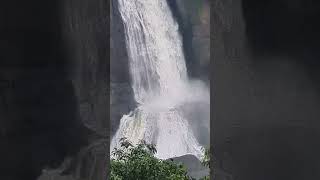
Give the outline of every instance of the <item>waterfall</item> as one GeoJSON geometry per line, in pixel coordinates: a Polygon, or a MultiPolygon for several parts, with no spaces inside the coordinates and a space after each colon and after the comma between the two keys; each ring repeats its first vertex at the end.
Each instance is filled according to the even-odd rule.
{"type": "Polygon", "coordinates": [[[201,91],[193,86],[188,79],[181,38],[178,29],[178,25],[175,21],[166,0],[118,0],[119,4],[119,10],[124,24],[127,49],[129,57],[130,70],[132,82],[131,82],[135,100],[138,104],[137,108],[121,118],[119,128],[111,142],[111,148],[117,147],[119,139],[126,136],[132,143],[136,144],[142,139],[149,143],[155,144],[157,149],[157,157],[162,159],[189,154],[193,154],[199,158],[202,154],[202,149],[194,135],[186,118],[181,110],[182,105],[194,101],[208,101],[208,91],[201,91]]]}

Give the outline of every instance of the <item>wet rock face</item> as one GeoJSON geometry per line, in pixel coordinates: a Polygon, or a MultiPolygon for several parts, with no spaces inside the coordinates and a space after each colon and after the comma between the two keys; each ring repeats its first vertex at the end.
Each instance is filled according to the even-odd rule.
{"type": "MultiPolygon", "coordinates": [[[[58,179],[104,179],[106,176],[106,171],[108,164],[105,155],[109,153],[107,147],[110,129],[109,122],[109,81],[110,77],[109,70],[110,65],[109,48],[109,40],[110,30],[109,25],[110,21],[109,4],[107,1],[95,0],[91,1],[81,0],[70,0],[62,2],[63,15],[61,19],[63,40],[68,56],[69,63],[67,67],[68,77],[72,83],[76,100],[75,109],[76,107],[80,123],[88,130],[85,137],[89,145],[78,148],[76,152],[68,157],[72,162],[66,167],[61,166],[57,169],[52,170],[49,166],[49,171],[44,172],[41,178],[58,179]],[[58,171],[63,169],[62,174],[58,171]]],[[[64,157],[65,162],[67,157],[64,157]]]]}
{"type": "Polygon", "coordinates": [[[179,25],[181,36],[182,34],[184,52],[186,59],[188,71],[190,76],[194,78],[200,78],[207,81],[209,76],[210,54],[210,6],[209,1],[205,0],[201,1],[185,0],[167,0],[168,3],[172,11],[173,15],[176,19],[179,25]]]}
{"type": "Polygon", "coordinates": [[[209,105],[203,102],[193,102],[191,103],[187,103],[182,105],[180,108],[184,115],[184,118],[189,121],[188,122],[192,130],[194,135],[197,139],[201,146],[206,147],[210,144],[210,124],[209,126],[210,120],[210,109],[209,105]]]}
{"type": "Polygon", "coordinates": [[[121,15],[119,11],[118,5],[118,1],[117,0],[113,0],[110,2],[111,8],[111,20],[110,24],[111,28],[110,45],[111,45],[110,50],[111,64],[110,68],[111,82],[116,83],[129,83],[130,81],[129,65],[127,49],[124,29],[124,25],[122,21],[121,15]]]}
{"type": "Polygon", "coordinates": [[[172,158],[169,160],[168,161],[172,160],[177,163],[179,164],[180,163],[184,165],[187,169],[187,171],[188,175],[196,179],[199,179],[204,177],[205,176],[209,175],[209,170],[208,168],[203,166],[197,157],[196,157],[192,155],[183,155],[185,156],[176,157],[172,158]]]}
{"type": "Polygon", "coordinates": [[[112,0],[110,5],[111,5],[111,24],[110,49],[110,85],[110,111],[111,131],[110,129],[111,136],[115,133],[119,125],[121,117],[129,112],[134,109],[135,104],[133,92],[130,82],[131,81],[130,76],[129,63],[127,51],[123,24],[119,10],[117,0],[112,0]]]}
{"type": "Polygon", "coordinates": [[[69,78],[71,79],[74,86],[78,102],[78,108],[82,122],[88,127],[105,137],[108,137],[108,125],[109,111],[108,107],[109,93],[109,81],[110,77],[109,70],[110,65],[109,58],[109,41],[108,41],[110,33],[109,24],[109,3],[98,0],[90,1],[90,2],[83,0],[79,1],[75,0],[68,0],[63,3],[64,11],[62,21],[63,25],[62,29],[65,44],[68,51],[68,56],[70,63],[68,67],[69,78]]]}
{"type": "Polygon", "coordinates": [[[111,135],[115,134],[118,128],[120,120],[121,119],[123,115],[128,113],[135,108],[135,104],[133,100],[132,87],[131,89],[130,83],[111,83],[110,86],[111,89],[110,94],[110,110],[111,132],[110,130],[111,135]]]}

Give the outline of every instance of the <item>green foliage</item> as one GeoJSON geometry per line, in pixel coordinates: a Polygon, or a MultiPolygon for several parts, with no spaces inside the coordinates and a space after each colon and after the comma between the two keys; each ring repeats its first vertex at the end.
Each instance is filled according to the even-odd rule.
{"type": "MultiPolygon", "coordinates": [[[[204,151],[204,156],[201,162],[202,162],[202,164],[206,167],[210,168],[210,150],[209,148],[205,148],[204,151]]],[[[210,180],[210,176],[206,176],[200,179],[201,180],[210,180]]]]}
{"type": "Polygon", "coordinates": [[[191,178],[187,176],[187,172],[185,167],[180,164],[176,164],[171,161],[157,159],[154,155],[156,153],[156,149],[154,145],[148,144],[144,141],[141,141],[137,146],[133,146],[126,138],[122,138],[120,141],[121,148],[117,149],[116,147],[112,152],[113,157],[111,160],[111,180],[190,180],[191,178]]]}
{"type": "Polygon", "coordinates": [[[201,180],[210,180],[210,177],[208,176],[206,176],[200,179],[201,180]]]}
{"type": "Polygon", "coordinates": [[[210,168],[210,149],[209,148],[205,148],[204,151],[204,156],[202,160],[201,161],[204,166],[210,168]]]}

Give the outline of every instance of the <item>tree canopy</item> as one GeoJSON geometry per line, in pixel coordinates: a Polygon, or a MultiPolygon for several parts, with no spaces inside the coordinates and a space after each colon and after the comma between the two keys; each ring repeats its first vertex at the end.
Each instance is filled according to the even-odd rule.
{"type": "MultiPolygon", "coordinates": [[[[182,165],[169,160],[162,160],[155,157],[155,153],[157,152],[155,145],[146,143],[145,141],[141,141],[140,143],[135,146],[129,141],[125,138],[120,139],[120,148],[116,148],[112,151],[111,166],[111,180],[192,180],[192,178],[187,175],[187,171],[186,167],[182,165]]],[[[206,161],[204,158],[203,164],[205,165],[209,162],[207,157],[206,161]]],[[[209,179],[208,177],[204,179],[209,179]]]]}

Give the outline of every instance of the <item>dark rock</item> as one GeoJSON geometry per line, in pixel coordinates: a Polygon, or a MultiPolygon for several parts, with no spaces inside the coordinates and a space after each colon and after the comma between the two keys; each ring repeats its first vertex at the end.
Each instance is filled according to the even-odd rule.
{"type": "MultiPolygon", "coordinates": [[[[75,77],[84,78],[73,74],[73,67],[83,60],[71,58],[71,48],[76,49],[85,43],[79,43],[75,46],[66,36],[72,38],[62,31],[63,27],[70,30],[62,21],[68,19],[69,16],[65,16],[62,1],[45,2],[37,0],[27,1],[14,0],[3,2],[0,8],[0,30],[1,48],[0,79],[12,82],[12,86],[1,88],[1,100],[0,105],[1,109],[0,120],[1,131],[0,138],[0,180],[35,180],[45,167],[57,168],[67,156],[73,156],[88,143],[88,129],[81,120],[79,109],[80,96],[78,95],[79,87],[75,85],[75,77]],[[67,48],[70,41],[71,47],[67,48]]],[[[99,127],[106,129],[107,115],[103,116],[106,112],[107,103],[98,105],[104,108],[103,112],[93,112],[101,115],[99,121],[95,119],[99,127]]],[[[104,73],[103,78],[108,75],[106,61],[101,61],[98,67],[104,73]]],[[[98,44],[98,46],[105,51],[107,45],[98,44]]],[[[100,101],[109,102],[100,97],[100,101]]],[[[103,33],[107,32],[108,28],[104,28],[103,33]]],[[[101,87],[96,90],[102,92],[101,87]]]]}
{"type": "Polygon", "coordinates": [[[69,65],[67,70],[73,86],[75,90],[75,95],[77,99],[77,103],[75,106],[78,110],[80,121],[90,131],[86,134],[86,138],[90,145],[77,149],[77,152],[65,158],[63,163],[58,169],[46,168],[40,178],[41,180],[52,179],[71,179],[105,179],[108,167],[108,161],[105,156],[109,153],[108,142],[110,129],[108,122],[110,113],[109,110],[109,80],[110,76],[109,71],[110,64],[109,59],[109,45],[108,36],[110,35],[109,26],[110,21],[109,7],[109,2],[97,0],[91,1],[79,0],[69,0],[63,2],[64,11],[63,28],[64,41],[68,50],[69,65]]]}
{"type": "Polygon", "coordinates": [[[319,46],[313,43],[311,39],[318,40],[319,36],[316,30],[320,27],[319,22],[312,19],[318,19],[320,15],[311,9],[319,7],[316,2],[306,1],[268,1],[232,0],[228,1],[222,0],[215,0],[212,11],[213,15],[212,28],[212,57],[214,61],[212,65],[212,88],[213,100],[211,106],[212,117],[211,122],[212,136],[212,148],[219,163],[215,166],[213,172],[218,168],[231,174],[236,180],[282,180],[319,179],[320,175],[318,170],[320,159],[319,153],[320,147],[318,142],[319,136],[319,109],[320,105],[319,96],[319,67],[318,58],[319,46]],[[295,2],[302,3],[301,9],[310,9],[310,14],[303,10],[297,13],[295,2]],[[296,32],[302,30],[307,34],[296,32]],[[289,11],[288,6],[295,9],[289,11]],[[303,20],[311,21],[309,24],[303,20]],[[309,66],[312,60],[313,66],[309,66]]]}
{"type": "Polygon", "coordinates": [[[43,170],[42,175],[37,180],[73,180],[102,179],[106,179],[105,173],[100,173],[106,171],[104,163],[106,163],[105,159],[105,151],[108,145],[106,140],[101,139],[97,140],[91,144],[87,147],[81,150],[76,157],[70,158],[65,159],[65,160],[59,168],[55,169],[47,169],[43,170]]]}
{"type": "MultiPolygon", "coordinates": [[[[91,1],[81,0],[54,1],[46,2],[39,0],[26,1],[14,0],[3,2],[0,8],[0,45],[1,49],[0,80],[10,81],[12,85],[2,85],[0,97],[0,179],[5,180],[35,180],[45,168],[53,169],[58,168],[67,157],[76,159],[77,154],[90,143],[94,143],[98,137],[107,141],[109,128],[108,122],[109,110],[108,88],[109,84],[109,43],[108,39],[109,31],[109,7],[106,1],[95,0],[91,1]]],[[[99,170],[93,173],[101,178],[106,176],[106,158],[99,153],[99,170]]],[[[95,162],[87,162],[83,172],[88,171],[95,162]]],[[[108,153],[108,148],[102,146],[104,156],[108,153]]],[[[73,171],[65,171],[72,175],[73,171]]]]}
{"type": "Polygon", "coordinates": [[[198,179],[203,177],[209,175],[209,169],[203,166],[197,157],[196,157],[192,155],[185,155],[183,156],[171,158],[171,160],[179,164],[180,163],[184,165],[187,169],[188,175],[194,178],[198,179]]]}
{"type": "Polygon", "coordinates": [[[111,130],[110,132],[112,136],[116,131],[118,128],[120,120],[121,119],[123,115],[127,114],[132,110],[135,108],[135,104],[133,100],[133,97],[131,85],[128,83],[111,83],[110,102],[110,112],[111,130]]]}
{"type": "Polygon", "coordinates": [[[199,78],[209,83],[209,75],[210,53],[210,14],[210,6],[208,0],[201,1],[185,0],[167,0],[168,3],[172,11],[173,15],[176,19],[179,25],[179,29],[182,36],[183,43],[183,47],[187,65],[189,75],[194,78],[199,78]]]}
{"type": "Polygon", "coordinates": [[[209,127],[210,119],[210,105],[206,103],[202,102],[193,102],[191,103],[187,103],[180,107],[179,109],[181,109],[183,113],[184,117],[188,122],[192,130],[194,135],[202,146],[208,146],[210,143],[210,131],[209,127]]]}
{"type": "Polygon", "coordinates": [[[110,49],[111,58],[110,67],[111,67],[110,72],[111,79],[110,80],[110,113],[111,129],[110,133],[112,137],[115,133],[119,125],[121,117],[125,114],[134,109],[135,103],[133,92],[131,87],[131,83],[128,57],[123,24],[119,10],[117,0],[111,0],[111,24],[110,49]]]}
{"type": "Polygon", "coordinates": [[[112,83],[130,83],[130,78],[129,63],[126,43],[124,25],[122,21],[121,15],[119,11],[118,5],[118,1],[116,0],[112,0],[111,3],[111,21],[110,26],[111,24],[110,49],[110,58],[111,56],[110,63],[110,73],[111,77],[110,79],[112,83]]]}
{"type": "Polygon", "coordinates": [[[64,30],[65,41],[68,45],[69,51],[69,57],[72,61],[69,67],[69,74],[75,88],[82,120],[87,126],[104,136],[107,137],[108,125],[107,121],[109,112],[108,113],[109,81],[109,54],[108,50],[109,46],[108,35],[110,34],[109,27],[109,13],[105,10],[109,8],[109,3],[98,0],[88,2],[86,1],[78,1],[70,0],[64,2],[65,11],[64,30]]]}

